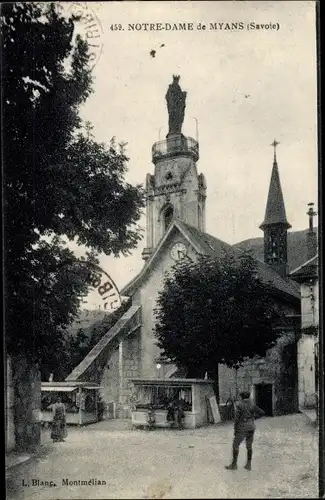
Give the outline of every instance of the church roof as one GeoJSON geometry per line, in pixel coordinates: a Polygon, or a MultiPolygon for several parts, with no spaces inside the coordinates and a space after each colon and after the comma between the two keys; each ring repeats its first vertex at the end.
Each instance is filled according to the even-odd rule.
{"type": "MultiPolygon", "coordinates": [[[[233,252],[236,256],[243,254],[243,250],[228,244],[207,233],[201,231],[184,223],[181,223],[190,233],[195,240],[203,249],[205,254],[211,256],[217,256],[224,252],[233,252]]],[[[257,272],[262,281],[270,283],[273,287],[286,294],[299,297],[298,289],[295,283],[288,279],[283,278],[269,265],[255,258],[252,258],[255,262],[257,272]]]]}
{"type": "Polygon", "coordinates": [[[254,259],[256,264],[256,269],[259,276],[263,282],[267,282],[271,284],[273,288],[285,294],[293,297],[300,300],[300,296],[299,289],[296,283],[289,278],[284,278],[278,273],[269,265],[257,259],[254,259]]]}
{"type": "Polygon", "coordinates": [[[311,259],[310,259],[300,266],[291,272],[290,275],[291,279],[292,279],[298,282],[302,282],[309,279],[316,278],[318,277],[318,255],[316,255],[311,259]]]}
{"type": "MultiPolygon", "coordinates": [[[[244,251],[221,240],[207,233],[201,231],[177,219],[175,219],[166,232],[164,236],[138,275],[121,291],[121,295],[132,295],[145,278],[157,256],[160,252],[160,250],[175,228],[179,230],[199,254],[214,257],[220,256],[223,252],[232,253],[236,256],[242,255],[244,251]]],[[[293,281],[287,278],[281,277],[272,267],[257,259],[253,258],[256,264],[257,272],[263,282],[268,283],[272,286],[274,290],[285,295],[292,300],[300,300],[299,286],[293,281]]]]}
{"type": "Polygon", "coordinates": [[[78,381],[83,377],[89,380],[91,377],[91,370],[97,360],[101,360],[103,365],[107,359],[109,349],[112,351],[117,342],[129,331],[130,325],[139,323],[140,319],[141,306],[137,305],[133,305],[122,316],[107,332],[74,369],[65,379],[67,381],[78,381]]]}
{"type": "Polygon", "coordinates": [[[288,230],[291,226],[287,220],[284,201],[280,180],[278,166],[275,158],[273,165],[269,190],[265,214],[264,220],[260,227],[262,229],[269,225],[276,224],[284,224],[288,230]]]}
{"type": "Polygon", "coordinates": [[[212,256],[219,255],[223,252],[233,252],[233,247],[229,244],[207,233],[201,231],[194,227],[187,224],[183,222],[180,222],[181,225],[195,242],[199,245],[202,250],[204,254],[212,256]]]}

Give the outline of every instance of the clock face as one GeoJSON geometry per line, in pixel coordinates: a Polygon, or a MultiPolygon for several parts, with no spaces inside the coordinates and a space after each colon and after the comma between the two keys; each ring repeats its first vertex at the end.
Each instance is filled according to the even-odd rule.
{"type": "Polygon", "coordinates": [[[182,243],[181,242],[174,244],[174,245],[171,250],[171,257],[176,261],[178,261],[184,258],[187,254],[187,249],[185,245],[182,243]]]}

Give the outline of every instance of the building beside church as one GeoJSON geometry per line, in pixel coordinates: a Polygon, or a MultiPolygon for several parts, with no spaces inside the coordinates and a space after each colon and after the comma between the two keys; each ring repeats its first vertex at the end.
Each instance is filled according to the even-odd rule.
{"type": "Polygon", "coordinates": [[[299,409],[302,411],[316,408],[318,388],[318,350],[319,328],[319,289],[318,266],[317,238],[313,225],[313,216],[317,214],[313,211],[313,204],[311,203],[308,213],[309,217],[309,230],[307,234],[307,250],[306,261],[300,266],[290,273],[290,277],[300,285],[301,301],[301,331],[299,337],[297,348],[298,362],[298,391],[299,409]]]}
{"type": "MultiPolygon", "coordinates": [[[[132,301],[130,307],[120,319],[104,336],[66,379],[72,381],[90,381],[99,383],[102,388],[101,396],[107,407],[114,406],[118,417],[130,416],[130,397],[132,386],[130,379],[139,377],[144,378],[180,377],[185,375],[167,360],[161,358],[153,331],[155,321],[154,312],[158,292],[162,286],[164,276],[180,259],[197,259],[199,255],[219,256],[223,252],[231,252],[239,256],[242,251],[205,232],[206,181],[203,173],[198,173],[196,164],[199,158],[199,145],[197,141],[184,135],[181,130],[184,117],[186,93],[181,90],[178,77],[174,77],[166,95],[169,118],[169,131],[165,140],[155,143],[152,148],[153,174],[146,174],[146,246],[143,252],[144,265],[142,269],[121,292],[121,296],[128,296],[132,301]]],[[[279,308],[287,315],[287,327],[277,346],[270,351],[265,359],[253,359],[237,371],[219,365],[219,382],[220,402],[224,403],[242,388],[249,389],[258,403],[266,408],[270,415],[296,411],[298,392],[296,358],[295,326],[300,315],[300,296],[298,284],[288,278],[287,255],[287,231],[291,226],[287,221],[277,162],[275,141],[272,173],[264,221],[260,226],[264,233],[264,262],[256,260],[256,268],[261,279],[271,284],[279,308]]]]}
{"type": "Polygon", "coordinates": [[[220,395],[223,401],[234,398],[241,390],[249,391],[258,406],[262,407],[267,415],[278,415],[292,412],[298,410],[297,343],[297,336],[299,329],[300,313],[297,287],[288,277],[287,230],[292,227],[287,220],[276,154],[276,147],[278,143],[274,140],[273,144],[274,150],[273,164],[264,220],[260,227],[264,233],[264,264],[256,260],[260,277],[273,284],[274,296],[277,300],[277,304],[286,315],[286,326],[280,328],[283,332],[274,348],[268,351],[265,358],[257,357],[246,362],[238,369],[231,369],[225,366],[219,366],[219,382],[221,391],[220,395]]]}

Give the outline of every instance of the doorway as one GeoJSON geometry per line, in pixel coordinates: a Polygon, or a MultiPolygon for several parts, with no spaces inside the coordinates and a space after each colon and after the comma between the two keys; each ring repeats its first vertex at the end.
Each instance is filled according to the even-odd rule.
{"type": "Polygon", "coordinates": [[[265,413],[266,416],[273,416],[273,395],[272,384],[256,384],[255,387],[255,401],[256,405],[262,409],[265,413]]]}

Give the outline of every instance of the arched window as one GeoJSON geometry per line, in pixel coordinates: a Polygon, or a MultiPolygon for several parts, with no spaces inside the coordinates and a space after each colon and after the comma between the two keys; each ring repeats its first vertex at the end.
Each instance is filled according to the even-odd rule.
{"type": "Polygon", "coordinates": [[[169,206],[165,209],[164,214],[164,230],[166,231],[172,220],[174,213],[173,207],[171,206],[169,206]]]}

